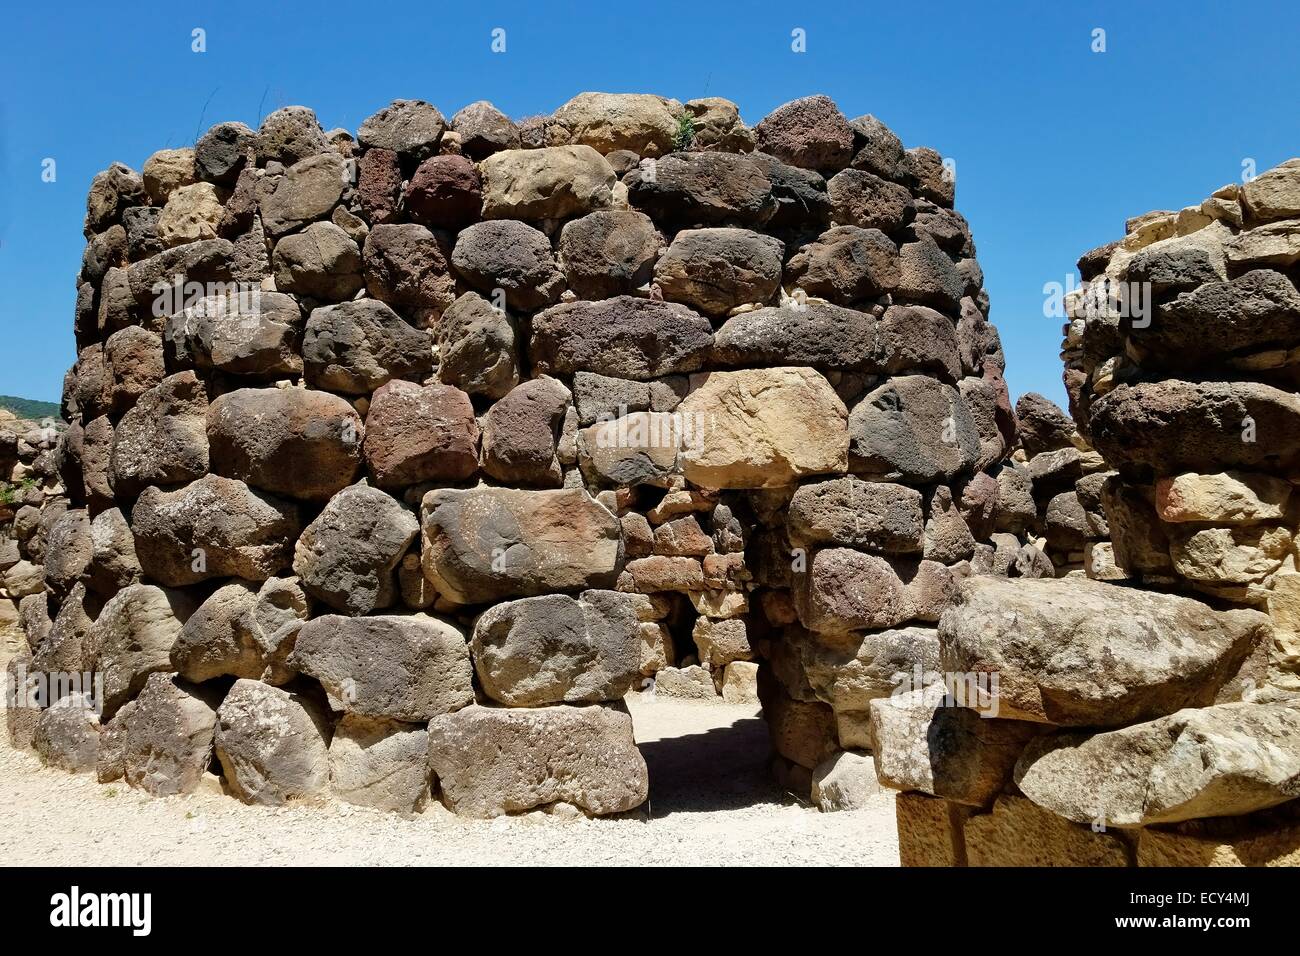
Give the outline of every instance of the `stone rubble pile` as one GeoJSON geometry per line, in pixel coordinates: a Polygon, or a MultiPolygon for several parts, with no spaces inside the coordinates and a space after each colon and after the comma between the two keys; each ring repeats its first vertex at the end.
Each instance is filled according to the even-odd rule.
{"type": "MultiPolygon", "coordinates": [[[[997,716],[985,716],[932,692],[872,704],[875,762],[882,783],[900,790],[897,809],[903,863],[938,865],[1300,866],[1300,582],[1296,485],[1300,478],[1300,160],[1291,160],[1240,186],[1226,186],[1197,206],[1130,219],[1124,239],[1085,254],[1078,263],[1085,285],[1069,295],[1063,373],[1078,434],[1063,417],[1038,410],[1074,463],[1073,501],[1054,496],[1044,518],[1052,557],[1083,542],[1084,575],[1021,583],[971,579],[939,623],[939,654],[946,672],[998,677],[997,716]],[[1066,544],[1062,527],[1072,523],[1079,536],[1066,544]]],[[[1030,454],[1037,428],[1025,397],[1019,405],[1022,444],[1030,454]]]]}

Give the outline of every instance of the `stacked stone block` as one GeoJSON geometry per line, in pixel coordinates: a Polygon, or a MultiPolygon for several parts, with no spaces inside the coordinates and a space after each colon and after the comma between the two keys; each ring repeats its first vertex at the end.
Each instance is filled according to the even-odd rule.
{"type": "MultiPolygon", "coordinates": [[[[569,804],[593,815],[630,811],[646,798],[647,776],[622,699],[630,689],[763,702],[782,780],[828,809],[856,804],[870,763],[869,703],[938,664],[937,622],[965,576],[996,569],[994,533],[1012,534],[1020,557],[1025,488],[1002,474],[1016,428],[974,245],[939,154],[910,149],[871,115],[850,121],[824,96],[786,103],[751,130],[725,99],[678,102],[648,95],[581,94],[551,116],[515,124],[484,102],[446,118],[425,101],[397,100],[350,133],[322,130],[310,109],[286,107],[253,128],[222,122],[189,148],[154,153],[139,173],[117,163],[93,180],[75,321],[79,356],[65,387],[69,427],[58,449],[66,511],[43,564],[48,616],[26,628],[36,673],[79,667],[99,679],[103,714],[37,716],[46,752],[158,794],[191,791],[210,766],[238,799],[266,804],[334,795],[360,803],[414,812],[433,796],[458,813],[487,816],[569,804]]],[[[1050,573],[1029,552],[1018,576],[1050,573]]]]}
{"type": "MultiPolygon", "coordinates": [[[[882,782],[902,790],[897,807],[903,863],[926,865],[1300,866],[1300,683],[1296,676],[1296,617],[1289,602],[1296,571],[1293,447],[1300,436],[1296,370],[1300,301],[1296,286],[1300,244],[1300,161],[1293,160],[1242,185],[1225,187],[1197,206],[1130,219],[1125,239],[1085,254],[1079,264],[1085,285],[1069,297],[1065,378],[1081,451],[1090,442],[1105,462],[1074,485],[1086,517],[1101,513],[1114,550],[1111,573],[1078,575],[1032,582],[969,581],[939,624],[939,652],[946,671],[998,676],[997,714],[919,694],[872,706],[877,771],[882,782]]],[[[1029,450],[1032,418],[1022,406],[1021,440],[1029,450]]]]}

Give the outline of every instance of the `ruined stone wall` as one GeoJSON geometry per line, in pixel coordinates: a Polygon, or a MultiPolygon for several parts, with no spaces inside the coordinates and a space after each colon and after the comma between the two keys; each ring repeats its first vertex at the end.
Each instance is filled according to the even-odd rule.
{"type": "Polygon", "coordinates": [[[828,810],[855,804],[871,782],[868,703],[939,667],[935,624],[964,577],[979,572],[1050,574],[1051,562],[1024,539],[1036,510],[1029,477],[1001,469],[1016,430],[973,242],[939,154],[910,148],[870,115],[850,121],[824,96],[789,102],[751,129],[724,99],[677,102],[647,95],[581,94],[551,116],[515,123],[481,102],[447,120],[424,101],[396,101],[350,133],[322,130],[310,109],[278,109],[256,131],[236,122],[213,126],[193,148],[156,152],[138,173],[118,163],[94,178],[75,316],[79,357],[66,382],[67,429],[49,499],[62,503],[39,556],[47,589],[11,671],[93,673],[104,711],[97,717],[74,692],[10,711],[11,733],[49,762],[164,794],[191,790],[209,767],[240,800],[274,803],[323,795],[410,811],[433,795],[459,814],[490,815],[568,803],[594,815],[629,810],[646,797],[646,771],[620,700],[629,690],[763,702],[782,781],[828,810]]]}
{"type": "Polygon", "coordinates": [[[1078,264],[1086,285],[1067,298],[1071,316],[1062,355],[1077,436],[1049,409],[1021,406],[1021,443],[1030,451],[1036,419],[1054,423],[1059,451],[1042,450],[1029,463],[1057,454],[1081,478],[1052,500],[1045,518],[1049,542],[1071,523],[1083,532],[1085,566],[1050,581],[971,580],[941,620],[939,638],[945,669],[998,675],[997,716],[920,694],[872,704],[873,745],[882,782],[900,789],[898,816],[903,862],[945,865],[1300,866],[1300,683],[1297,679],[1296,479],[1300,479],[1300,363],[1300,161],[1293,160],[1239,187],[1227,186],[1197,206],[1130,219],[1125,239],[1085,254],[1078,264]],[[1113,562],[1098,547],[1111,538],[1113,562]]]}
{"type": "Polygon", "coordinates": [[[40,422],[21,419],[0,408],[0,652],[8,654],[18,650],[22,644],[21,605],[30,596],[29,614],[44,601],[43,553],[50,523],[57,517],[59,508],[67,503],[57,485],[58,476],[54,452],[59,431],[54,422],[40,422]],[[42,508],[49,490],[54,492],[51,510],[45,512],[42,508]]]}

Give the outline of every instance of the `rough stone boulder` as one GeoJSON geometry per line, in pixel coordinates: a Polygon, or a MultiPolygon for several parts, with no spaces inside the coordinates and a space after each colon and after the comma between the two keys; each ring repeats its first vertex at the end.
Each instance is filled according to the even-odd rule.
{"type": "Polygon", "coordinates": [[[791,305],[758,309],[729,318],[716,332],[712,356],[715,361],[726,366],[771,365],[795,362],[827,370],[876,370],[880,365],[875,317],[870,313],[822,303],[810,303],[799,307],[791,305]]]}
{"type": "Polygon", "coordinates": [[[103,680],[102,701],[104,715],[110,718],[120,706],[140,691],[150,673],[172,670],[171,651],[198,602],[186,592],[140,583],[123,588],[106,603],[90,632],[89,639],[95,651],[95,672],[103,680]]]}
{"type": "Polygon", "coordinates": [[[271,236],[280,236],[291,232],[308,223],[326,218],[338,203],[346,180],[343,159],[335,153],[330,152],[308,157],[290,165],[276,183],[272,192],[260,202],[263,225],[271,236]]]}
{"type": "Polygon", "coordinates": [[[677,152],[654,161],[653,166],[639,166],[624,177],[631,205],[653,217],[655,221],[686,225],[702,224],[711,225],[735,224],[756,229],[772,219],[778,208],[771,178],[761,165],[742,155],[710,152],[677,152]]]}
{"type": "Polygon", "coordinates": [[[483,204],[482,215],[484,219],[562,220],[611,206],[615,173],[603,156],[588,145],[567,145],[535,149],[505,150],[493,154],[481,163],[480,172],[483,179],[483,204]]]}
{"type": "Polygon", "coordinates": [[[168,377],[142,395],[135,406],[122,417],[114,431],[109,463],[109,477],[114,494],[123,499],[134,498],[151,485],[176,485],[204,476],[208,469],[209,450],[205,424],[208,402],[203,384],[193,371],[184,371],[168,377]]]}
{"type": "Polygon", "coordinates": [[[480,177],[474,163],[463,155],[440,155],[428,158],[417,168],[405,190],[404,199],[406,209],[411,218],[422,225],[432,229],[459,229],[477,220],[482,204],[482,189],[480,177]]]}
{"type": "Polygon", "coordinates": [[[117,715],[105,730],[105,740],[98,767],[100,782],[121,778],[129,785],[143,790],[154,797],[195,792],[201,782],[211,760],[216,722],[215,700],[212,691],[193,686],[164,671],[150,674],[139,695],[117,715]],[[106,751],[110,749],[109,738],[114,738],[111,757],[106,751]]]}
{"type": "Polygon", "coordinates": [[[364,454],[371,473],[380,487],[393,488],[429,481],[460,481],[472,475],[478,468],[479,427],[468,395],[454,386],[437,384],[423,386],[399,380],[387,383],[373,394],[366,419],[364,454]]]}
{"type": "Polygon", "coordinates": [[[786,265],[787,277],[808,295],[821,297],[842,305],[849,305],[874,298],[895,288],[899,280],[898,249],[881,230],[845,225],[834,227],[800,249],[786,265]]]}
{"type": "Polygon", "coordinates": [[[418,723],[473,703],[472,672],[466,637],[454,624],[424,614],[357,617],[326,615],[311,619],[300,631],[291,660],[292,666],[322,683],[333,709],[352,714],[418,723]]]}
{"type": "Polygon", "coordinates": [[[293,568],[307,592],[331,607],[346,614],[359,616],[393,605],[398,593],[394,575],[395,568],[420,530],[419,521],[411,511],[385,492],[368,486],[363,482],[344,489],[334,496],[316,518],[303,531],[296,544],[293,568]]]}
{"type": "Polygon", "coordinates": [[[1290,482],[1267,474],[1235,471],[1208,474],[1187,473],[1157,480],[1155,487],[1155,509],[1161,520],[1170,523],[1203,522],[1232,525],[1285,521],[1293,487],[1290,482]]]}
{"type": "Polygon", "coordinates": [[[104,344],[105,365],[112,378],[112,392],[111,405],[113,413],[123,413],[133,407],[147,390],[159,384],[166,375],[163,341],[158,334],[138,326],[129,326],[111,334],[104,344]]]}
{"type": "Polygon", "coordinates": [[[554,703],[591,703],[622,698],[639,676],[641,642],[637,607],[631,596],[612,591],[587,590],[575,598],[563,594],[532,597],[495,605],[478,617],[470,646],[482,690],[492,699],[508,706],[534,707],[554,703]]]}
{"type": "Polygon", "coordinates": [[[556,452],[567,412],[571,405],[571,393],[559,380],[544,376],[519,384],[489,409],[483,420],[482,463],[484,472],[502,483],[539,487],[560,487],[564,474],[556,452]]]}
{"type": "Polygon", "coordinates": [[[419,161],[436,152],[446,129],[446,121],[438,109],[425,101],[416,99],[397,99],[365,120],[358,129],[357,139],[364,147],[390,150],[400,155],[419,161]]]}
{"type": "Polygon", "coordinates": [[[670,374],[696,371],[703,365],[713,338],[709,320],[681,304],[623,296],[601,301],[562,303],[539,313],[533,318],[531,350],[536,373],[567,374],[582,371],[635,380],[644,380],[670,374]]]}
{"type": "Polygon", "coordinates": [[[936,377],[949,384],[955,383],[962,377],[956,332],[952,322],[943,314],[923,305],[889,306],[878,324],[879,347],[882,371],[893,375],[918,372],[936,377]]]}
{"type": "Polygon", "coordinates": [[[428,492],[422,503],[423,545],[422,563],[426,575],[444,597],[461,604],[476,604],[508,598],[613,586],[622,562],[621,526],[614,515],[582,489],[532,491],[500,488],[441,489],[428,492]]]}
{"type": "Polygon", "coordinates": [[[913,617],[913,606],[895,567],[884,558],[844,548],[825,548],[814,553],[807,561],[807,570],[801,574],[794,596],[800,622],[810,630],[831,633],[892,628],[913,617]]]}
{"type": "Polygon", "coordinates": [[[893,789],[922,792],[971,806],[987,806],[1009,781],[1016,762],[1028,742],[1042,728],[1026,721],[987,718],[971,708],[953,705],[943,684],[935,684],[903,694],[876,700],[870,703],[870,724],[877,775],[880,783],[893,789]]]}
{"type": "Polygon", "coordinates": [[[862,170],[848,169],[835,174],[827,184],[831,218],[836,225],[857,227],[863,229],[876,229],[888,234],[896,233],[914,212],[913,198],[907,188],[862,170]]]}
{"type": "Polygon", "coordinates": [[[791,543],[798,547],[816,544],[830,544],[888,553],[919,554],[924,546],[924,521],[921,492],[905,486],[886,482],[869,482],[850,476],[802,485],[791,498],[787,513],[787,531],[791,543]]]}
{"type": "Polygon", "coordinates": [[[334,796],[353,804],[407,813],[419,812],[427,804],[430,792],[427,729],[422,726],[346,713],[338,723],[329,747],[330,789],[334,796]]]}
{"type": "Polygon", "coordinates": [[[1122,471],[1143,466],[1163,476],[1188,471],[1212,472],[1228,468],[1271,471],[1293,469],[1300,461],[1300,396],[1259,382],[1191,382],[1169,380],[1118,386],[1092,403],[1090,423],[1092,442],[1108,463],[1122,471]]]}
{"type": "Polygon", "coordinates": [[[508,117],[487,100],[481,100],[470,104],[458,111],[451,121],[452,129],[460,136],[462,152],[475,160],[481,160],[494,153],[503,150],[519,148],[520,140],[518,128],[508,117]]]}
{"type": "Polygon", "coordinates": [[[259,377],[288,376],[302,374],[302,361],[299,352],[305,318],[296,300],[283,292],[252,291],[226,296],[209,296],[174,314],[167,320],[165,341],[173,361],[201,369],[259,377]]]}
{"type": "Polygon", "coordinates": [[[1131,827],[1211,817],[1243,815],[1291,801],[1300,795],[1300,709],[1291,706],[1254,703],[1231,703],[1203,708],[1187,708],[1145,723],[1101,733],[1062,732],[1036,740],[1021,757],[1014,777],[1022,792],[1040,806],[1076,822],[1131,827]]]}
{"type": "Polygon", "coordinates": [[[783,104],[762,120],[755,129],[758,148],[794,166],[833,173],[849,165],[854,155],[854,130],[832,100],[823,94],[799,99],[783,104]]]}
{"type": "Polygon", "coordinates": [[[458,814],[483,818],[519,813],[561,802],[576,806],[592,815],[617,813],[638,807],[648,796],[648,768],[634,742],[631,716],[614,706],[559,707],[495,709],[475,706],[431,720],[429,727],[429,762],[447,805],[458,814]]]}
{"type": "Polygon", "coordinates": [[[392,379],[425,375],[433,369],[431,341],[427,333],[410,325],[388,306],[374,299],[361,299],[315,309],[308,318],[303,343],[303,356],[307,378],[314,387],[349,394],[369,394],[392,379]]]}
{"type": "Polygon", "coordinates": [[[257,133],[255,148],[258,159],[264,162],[274,161],[288,166],[310,156],[330,152],[330,145],[314,111],[304,106],[287,106],[272,112],[263,119],[257,133]]]}
{"type": "Polygon", "coordinates": [[[147,575],[167,586],[183,586],[216,577],[232,576],[260,582],[291,565],[293,543],[302,529],[297,505],[250,489],[245,483],[211,474],[172,492],[152,487],[139,497],[133,512],[131,527],[142,568],[147,575]]]}
{"type": "Polygon", "coordinates": [[[662,484],[676,473],[682,438],[680,420],[675,414],[639,411],[621,417],[603,420],[578,432],[577,445],[580,467],[587,480],[594,483],[625,487],[641,484],[662,484]]]}
{"type": "Polygon", "coordinates": [[[1055,403],[1037,393],[1030,392],[1023,395],[1016,401],[1015,409],[1018,425],[1017,434],[1027,456],[1031,459],[1041,453],[1073,447],[1072,437],[1076,430],[1074,424],[1055,403]]]}
{"type": "Polygon", "coordinates": [[[260,585],[236,580],[219,587],[187,619],[170,650],[171,663],[181,678],[198,683],[224,676],[254,679],[277,685],[286,683],[294,674],[286,663],[301,627],[309,615],[309,598],[296,578],[269,578],[260,585]]]}
{"type": "Polygon", "coordinates": [[[631,293],[652,280],[656,256],[664,242],[650,217],[636,210],[612,209],[597,211],[566,223],[560,233],[557,250],[559,265],[565,276],[569,289],[584,299],[597,300],[631,293]]]}
{"type": "Polygon", "coordinates": [[[705,488],[760,488],[786,486],[805,476],[846,471],[848,447],[847,410],[826,379],[815,370],[799,367],[778,368],[706,373],[691,377],[691,391],[676,410],[683,423],[683,446],[679,463],[683,474],[690,482],[705,488]]]}
{"type": "Polygon", "coordinates": [[[520,221],[509,219],[496,219],[474,224],[462,230],[457,237],[451,260],[458,275],[471,286],[490,295],[499,289],[505,292],[505,301],[493,303],[519,311],[533,311],[556,302],[565,286],[565,280],[555,261],[550,241],[544,233],[520,221]]]}
{"type": "Polygon", "coordinates": [[[32,746],[43,765],[71,772],[85,772],[95,770],[102,729],[90,694],[72,694],[62,698],[41,712],[36,720],[32,741],[32,746]]]}
{"type": "Polygon", "coordinates": [[[292,801],[322,797],[328,790],[330,724],[324,712],[311,698],[252,680],[239,679],[228,692],[216,713],[215,752],[221,764],[227,786],[236,797],[247,804],[280,805],[292,801]]]}
{"type": "Polygon", "coordinates": [[[979,434],[970,412],[957,389],[931,378],[915,375],[907,375],[891,379],[864,396],[848,416],[849,452],[852,472],[878,480],[926,484],[950,479],[971,468],[979,454],[979,434]]]}
{"type": "Polygon", "coordinates": [[[56,517],[49,527],[46,540],[43,566],[46,584],[55,595],[66,595],[80,579],[92,561],[94,544],[91,535],[91,522],[85,509],[71,509],[56,517]]]}
{"type": "Polygon", "coordinates": [[[687,229],[678,233],[655,267],[654,278],[666,299],[683,303],[707,315],[722,316],[737,306],[748,303],[765,304],[772,299],[780,285],[784,247],[777,238],[748,230],[732,228],[687,229]]]}
{"type": "Polygon", "coordinates": [[[458,298],[443,313],[435,327],[439,361],[438,376],[442,382],[459,387],[467,393],[481,395],[491,399],[501,398],[519,382],[519,361],[517,351],[517,334],[514,324],[504,309],[499,309],[475,293],[468,292],[458,298]]]}
{"type": "Polygon", "coordinates": [[[553,114],[552,119],[568,129],[572,143],[590,146],[602,154],[618,150],[628,150],[640,156],[659,157],[673,150],[678,133],[678,117],[682,112],[681,103],[650,94],[621,94],[584,92],[569,100],[553,114]]]}
{"type": "Polygon", "coordinates": [[[939,665],[939,645],[937,633],[932,627],[911,625],[863,634],[830,635],[810,633],[803,639],[793,642],[808,686],[818,699],[832,706],[838,715],[843,712],[858,712],[866,716],[872,700],[897,696],[906,690],[921,683],[927,674],[937,674],[939,665]]]}
{"type": "Polygon", "coordinates": [[[365,240],[362,256],[365,284],[369,294],[398,311],[407,313],[420,324],[426,324],[431,317],[439,315],[456,298],[456,285],[443,250],[434,234],[421,225],[409,224],[380,224],[372,227],[365,240]]]}
{"type": "Polygon", "coordinates": [[[353,481],[361,462],[364,431],[361,418],[346,400],[325,392],[296,388],[242,388],[222,395],[208,407],[206,423],[212,470],[220,475],[241,480],[264,491],[310,501],[325,501],[353,481]]]}
{"type": "Polygon", "coordinates": [[[944,669],[956,673],[988,673],[997,675],[1000,714],[1005,717],[1066,726],[1113,727],[1168,714],[1185,707],[1210,705],[1269,630],[1267,617],[1249,609],[1218,612],[1193,599],[1145,591],[1079,578],[1023,581],[976,576],[963,583],[959,602],[942,616],[940,631],[944,669]]]}

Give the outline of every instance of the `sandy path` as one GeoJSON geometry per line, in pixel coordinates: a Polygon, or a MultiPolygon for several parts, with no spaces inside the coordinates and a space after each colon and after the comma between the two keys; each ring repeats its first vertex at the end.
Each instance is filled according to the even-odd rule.
{"type": "Polygon", "coordinates": [[[892,796],[886,792],[864,811],[822,814],[785,798],[770,781],[765,767],[766,733],[755,707],[645,699],[628,699],[651,776],[649,819],[559,821],[539,813],[494,821],[456,819],[438,805],[412,819],[337,803],[287,808],[247,807],[214,791],[158,800],[120,784],[101,786],[92,777],[43,768],[34,756],[14,751],[0,734],[0,863],[59,865],[215,864],[382,865],[413,864],[456,865],[743,865],[747,864],[898,865],[892,796]]]}

